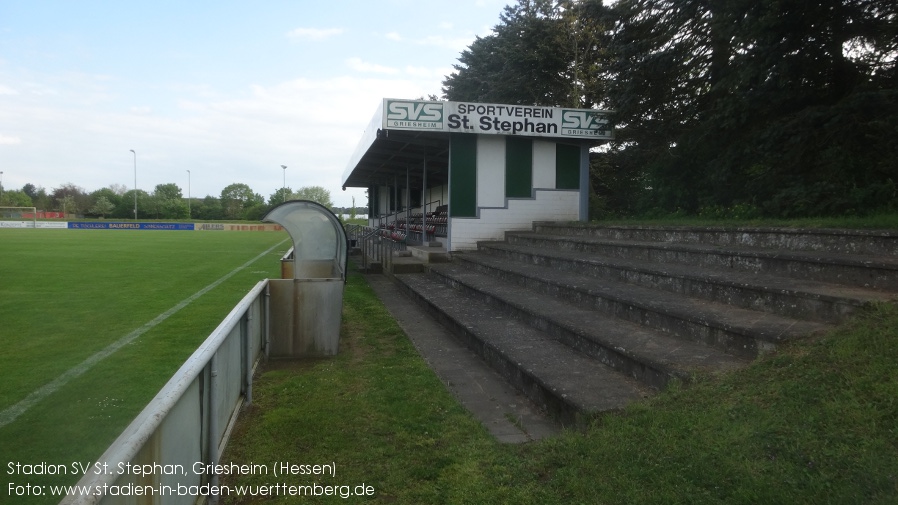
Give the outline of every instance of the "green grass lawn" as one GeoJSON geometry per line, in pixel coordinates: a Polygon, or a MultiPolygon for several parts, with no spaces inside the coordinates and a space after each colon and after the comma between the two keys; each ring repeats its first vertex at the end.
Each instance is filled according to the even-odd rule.
{"type": "MultiPolygon", "coordinates": [[[[254,385],[255,404],[243,415],[223,461],[271,465],[276,462],[337,463],[337,477],[276,477],[269,475],[229,477],[228,484],[369,485],[375,489],[374,503],[428,504],[616,504],[623,503],[794,504],[898,503],[898,307],[889,304],[873,308],[827,336],[787,346],[740,371],[686,388],[676,387],[621,412],[600,418],[587,429],[520,446],[498,444],[447,392],[360,276],[353,274],[346,289],[341,353],[335,359],[272,362],[254,385]]],[[[322,501],[305,497],[244,500],[231,496],[223,503],[302,503],[322,501]]]]}
{"type": "MultiPolygon", "coordinates": [[[[290,245],[286,232],[223,232],[1,229],[0,240],[0,411],[8,408],[73,367],[234,270],[234,275],[41,401],[11,423],[0,428],[0,460],[4,476],[0,493],[0,503],[54,503],[59,500],[24,500],[7,496],[8,462],[65,464],[95,460],[238,302],[261,279],[280,276],[280,258],[290,245]],[[236,269],[280,242],[284,243],[244,269],[236,269]]],[[[34,484],[74,483],[78,477],[33,477],[27,480],[34,484]]]]}

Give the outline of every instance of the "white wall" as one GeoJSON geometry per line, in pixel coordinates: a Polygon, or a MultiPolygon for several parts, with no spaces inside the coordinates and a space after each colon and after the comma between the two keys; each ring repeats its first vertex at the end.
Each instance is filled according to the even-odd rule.
{"type": "Polygon", "coordinates": [[[556,144],[553,142],[535,140],[533,144],[533,188],[555,188],[556,180],[556,144]]]}
{"type": "Polygon", "coordinates": [[[503,207],[505,203],[505,157],[506,145],[504,136],[488,135],[482,135],[478,136],[477,151],[477,207],[503,207]]]}
{"type": "Polygon", "coordinates": [[[451,241],[449,245],[450,251],[455,251],[476,249],[476,242],[487,240],[504,240],[504,231],[517,230],[531,230],[533,221],[577,221],[579,217],[579,190],[542,190],[536,189],[536,199],[508,199],[508,208],[495,209],[485,208],[480,209],[480,218],[450,218],[451,241]]]}

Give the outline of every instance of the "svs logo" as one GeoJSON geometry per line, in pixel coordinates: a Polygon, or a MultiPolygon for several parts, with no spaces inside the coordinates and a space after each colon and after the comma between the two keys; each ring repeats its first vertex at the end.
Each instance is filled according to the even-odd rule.
{"type": "Polygon", "coordinates": [[[439,103],[396,101],[390,101],[387,105],[387,126],[399,128],[434,128],[441,129],[443,120],[443,104],[439,103]]]}
{"type": "Polygon", "coordinates": [[[576,135],[580,136],[587,135],[601,137],[610,137],[610,130],[607,117],[604,113],[579,110],[563,110],[562,115],[562,133],[566,135],[576,135]]]}

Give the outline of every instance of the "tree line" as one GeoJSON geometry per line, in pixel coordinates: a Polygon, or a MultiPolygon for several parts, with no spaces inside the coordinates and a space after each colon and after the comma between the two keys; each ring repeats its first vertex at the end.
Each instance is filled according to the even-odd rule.
{"type": "Polygon", "coordinates": [[[893,0],[819,0],[812,2],[785,2],[778,0],[620,0],[606,7],[601,0],[522,0],[505,8],[491,35],[477,39],[460,56],[454,72],[443,80],[443,96],[446,100],[610,109],[617,137],[604,151],[594,153],[591,165],[594,215],[698,214],[719,217],[788,217],[858,214],[898,210],[898,52],[898,3],[893,0]]]}
{"type": "Polygon", "coordinates": [[[151,193],[141,190],[129,190],[123,185],[115,184],[90,192],[72,183],[67,183],[48,192],[43,188],[29,183],[19,190],[8,190],[4,187],[0,199],[0,206],[35,207],[41,211],[55,211],[77,216],[96,218],[135,219],[135,194],[136,198],[137,219],[249,220],[258,221],[273,207],[286,201],[299,199],[315,201],[337,213],[362,214],[367,210],[335,208],[329,191],[319,186],[303,187],[295,191],[288,187],[278,189],[266,199],[243,183],[230,184],[221,191],[219,197],[185,198],[180,187],[175,183],[158,184],[151,193]]]}

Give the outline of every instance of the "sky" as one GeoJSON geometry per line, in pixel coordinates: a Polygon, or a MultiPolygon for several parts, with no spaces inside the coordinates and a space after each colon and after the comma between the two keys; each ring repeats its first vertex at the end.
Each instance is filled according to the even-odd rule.
{"type": "Polygon", "coordinates": [[[219,196],[224,186],[243,182],[266,199],[283,187],[321,186],[330,191],[335,206],[367,205],[364,189],[341,189],[342,174],[382,98],[417,98],[442,94],[441,85],[460,55],[479,36],[489,35],[509,0],[261,0],[257,1],[205,0],[0,0],[0,169],[4,190],[16,190],[29,183],[49,191],[70,182],[89,192],[116,184],[136,188],[152,193],[157,184],[175,183],[191,197],[219,196]]]}

